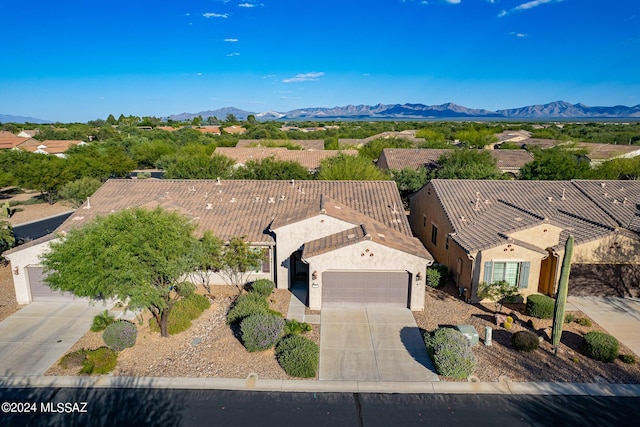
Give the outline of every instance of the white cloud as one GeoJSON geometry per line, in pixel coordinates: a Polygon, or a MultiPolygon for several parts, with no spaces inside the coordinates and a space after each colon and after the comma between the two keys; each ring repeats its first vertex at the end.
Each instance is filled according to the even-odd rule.
{"type": "Polygon", "coordinates": [[[240,56],[240,53],[235,52],[233,53],[228,54],[225,56],[229,57],[240,56]]]}
{"type": "Polygon", "coordinates": [[[238,4],[239,7],[248,8],[253,8],[263,4],[257,4],[251,3],[245,2],[247,3],[242,3],[238,4]]]}
{"type": "Polygon", "coordinates": [[[461,2],[461,0],[445,0],[447,3],[452,4],[460,4],[461,2]]]}
{"type": "Polygon", "coordinates": [[[510,31],[510,35],[512,35],[519,38],[523,38],[528,36],[529,35],[525,33],[511,32],[510,31]]]}
{"type": "Polygon", "coordinates": [[[283,80],[284,83],[305,82],[306,81],[315,81],[319,79],[321,77],[325,75],[325,73],[323,72],[311,72],[309,73],[297,74],[296,76],[283,80]]]}
{"type": "Polygon", "coordinates": [[[238,40],[237,38],[225,38],[224,41],[225,42],[235,43],[239,41],[238,40]]]}
{"type": "Polygon", "coordinates": [[[553,3],[558,3],[564,0],[533,0],[521,4],[513,8],[508,11],[503,9],[498,15],[498,17],[503,17],[511,13],[516,12],[522,11],[529,10],[544,4],[553,3]]]}
{"type": "Polygon", "coordinates": [[[203,13],[202,16],[206,18],[220,18],[227,19],[229,15],[230,14],[224,13],[225,14],[215,13],[203,13]]]}

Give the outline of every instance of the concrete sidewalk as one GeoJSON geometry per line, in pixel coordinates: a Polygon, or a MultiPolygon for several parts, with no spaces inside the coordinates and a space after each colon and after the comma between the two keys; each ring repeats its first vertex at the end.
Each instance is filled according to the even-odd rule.
{"type": "Polygon", "coordinates": [[[585,297],[569,296],[567,304],[567,309],[571,309],[571,305],[589,317],[637,355],[640,356],[640,302],[636,299],[613,297],[585,297]]]}
{"type": "Polygon", "coordinates": [[[240,391],[255,391],[325,393],[343,392],[348,393],[385,393],[458,394],[542,395],[608,396],[627,397],[640,397],[640,384],[561,383],[499,382],[393,382],[348,381],[287,380],[276,380],[260,379],[255,376],[250,376],[246,379],[206,378],[166,378],[105,376],[93,377],[56,377],[34,376],[0,377],[0,388],[27,388],[48,387],[71,388],[125,388],[210,389],[240,391]]]}

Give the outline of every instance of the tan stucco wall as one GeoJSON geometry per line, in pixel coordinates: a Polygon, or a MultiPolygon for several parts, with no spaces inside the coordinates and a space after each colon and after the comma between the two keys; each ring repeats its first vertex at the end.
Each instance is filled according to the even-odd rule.
{"type": "Polygon", "coordinates": [[[508,236],[535,246],[544,249],[558,245],[560,236],[563,229],[554,225],[548,224],[541,224],[536,226],[508,234],[508,236]]]}
{"type": "Polygon", "coordinates": [[[454,231],[431,186],[428,184],[411,197],[410,206],[410,213],[409,220],[412,230],[438,263],[448,265],[448,260],[449,256],[446,249],[446,239],[448,234],[454,231]],[[431,241],[432,225],[436,225],[438,229],[436,242],[435,246],[431,241]]]}
{"type": "Polygon", "coordinates": [[[329,216],[324,214],[319,215],[291,224],[286,225],[273,230],[276,236],[276,245],[275,280],[277,288],[286,290],[289,286],[289,263],[291,254],[300,249],[304,243],[326,236],[336,233],[354,228],[355,225],[329,216]]]}
{"type": "Polygon", "coordinates": [[[630,238],[630,237],[619,235],[613,235],[606,238],[574,246],[573,262],[578,263],[609,263],[636,264],[640,263],[640,240],[630,238]]]}
{"type": "Polygon", "coordinates": [[[31,303],[32,299],[25,267],[30,266],[37,266],[41,265],[40,256],[49,251],[49,246],[50,242],[47,242],[29,247],[5,256],[10,260],[12,273],[17,268],[18,274],[13,274],[14,287],[17,301],[18,304],[22,305],[31,303]]]}
{"type": "Polygon", "coordinates": [[[416,311],[424,309],[425,289],[425,270],[430,261],[382,245],[371,241],[364,241],[312,257],[306,260],[309,264],[309,307],[314,310],[319,310],[322,305],[322,272],[330,270],[404,271],[408,271],[411,277],[410,294],[410,309],[416,311]],[[314,281],[311,276],[315,270],[317,273],[317,277],[314,281]],[[422,279],[417,282],[416,277],[420,271],[422,279]],[[368,256],[360,256],[365,252],[368,256]]]}
{"type": "Polygon", "coordinates": [[[519,292],[524,296],[537,293],[542,259],[546,258],[546,255],[517,245],[513,243],[506,243],[497,247],[479,252],[476,259],[476,269],[478,273],[474,281],[471,296],[471,301],[479,301],[477,294],[478,284],[483,281],[484,275],[484,263],[489,261],[498,262],[506,261],[511,262],[530,262],[530,268],[527,288],[519,288],[519,292]]]}

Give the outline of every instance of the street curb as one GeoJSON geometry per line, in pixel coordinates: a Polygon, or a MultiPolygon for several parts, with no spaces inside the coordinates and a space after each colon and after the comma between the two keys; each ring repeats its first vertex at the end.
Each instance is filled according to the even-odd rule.
{"type": "Polygon", "coordinates": [[[281,380],[260,379],[255,376],[250,376],[245,379],[211,378],[130,377],[108,376],[87,377],[55,376],[0,376],[0,387],[5,388],[37,388],[42,387],[65,388],[127,388],[225,390],[238,391],[346,393],[449,394],[535,395],[560,395],[604,397],[640,397],[640,384],[557,383],[507,382],[388,382],[353,381],[281,380]]]}

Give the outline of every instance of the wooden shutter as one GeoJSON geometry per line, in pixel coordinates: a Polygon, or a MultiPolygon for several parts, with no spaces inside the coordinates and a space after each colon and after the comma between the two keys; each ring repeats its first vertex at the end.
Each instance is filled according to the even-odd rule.
{"type": "Polygon", "coordinates": [[[488,284],[492,283],[493,281],[493,276],[492,278],[493,270],[493,262],[491,261],[487,261],[484,265],[484,282],[488,284]]]}
{"type": "Polygon", "coordinates": [[[519,280],[518,287],[524,289],[528,288],[529,275],[530,269],[530,262],[522,262],[520,266],[520,276],[519,280]]]}

